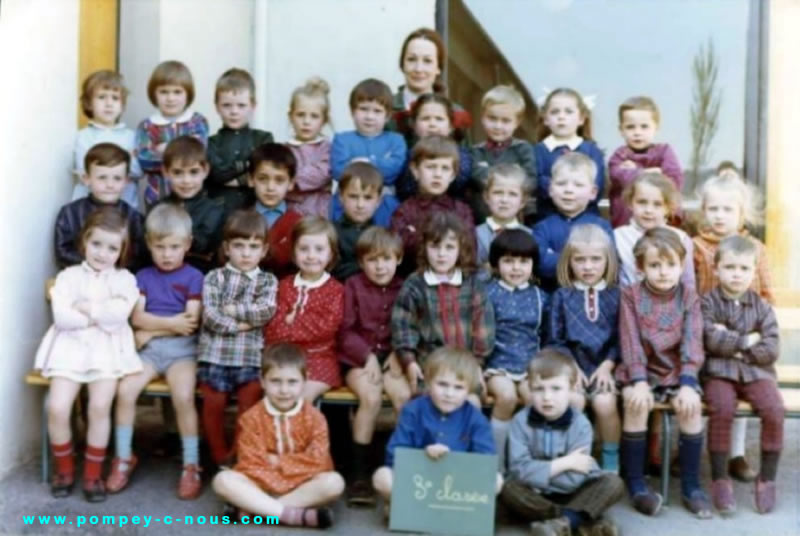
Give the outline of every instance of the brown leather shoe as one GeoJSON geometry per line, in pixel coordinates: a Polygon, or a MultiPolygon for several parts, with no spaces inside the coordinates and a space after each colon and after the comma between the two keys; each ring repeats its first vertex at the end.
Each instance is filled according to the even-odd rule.
{"type": "Polygon", "coordinates": [[[729,474],[731,477],[739,481],[748,483],[756,480],[757,476],[756,472],[750,467],[746,459],[742,455],[729,460],[728,468],[729,474]]]}
{"type": "Polygon", "coordinates": [[[756,507],[759,513],[764,514],[771,512],[775,507],[777,500],[777,491],[775,481],[763,481],[758,479],[755,484],[755,501],[756,507]]]}
{"type": "Polygon", "coordinates": [[[532,522],[530,525],[530,530],[529,534],[532,536],[571,536],[572,533],[569,520],[565,517],[559,517],[544,521],[532,522]]]}
{"type": "Polygon", "coordinates": [[[201,468],[195,464],[188,464],[183,467],[183,471],[179,480],[177,494],[178,498],[182,500],[191,500],[195,499],[201,494],[202,488],[202,481],[200,477],[201,468]]]}
{"type": "Polygon", "coordinates": [[[105,482],[106,490],[110,493],[116,493],[125,488],[128,484],[132,474],[137,465],[138,461],[136,456],[132,455],[130,459],[126,460],[116,457],[112,461],[111,471],[105,482]]]}
{"type": "Polygon", "coordinates": [[[713,505],[723,517],[732,516],[736,511],[736,503],[733,491],[733,485],[731,480],[725,478],[712,481],[711,490],[713,505]]]}
{"type": "Polygon", "coordinates": [[[54,498],[63,498],[70,495],[74,486],[74,474],[70,474],[54,473],[51,479],[51,493],[54,498]]]}

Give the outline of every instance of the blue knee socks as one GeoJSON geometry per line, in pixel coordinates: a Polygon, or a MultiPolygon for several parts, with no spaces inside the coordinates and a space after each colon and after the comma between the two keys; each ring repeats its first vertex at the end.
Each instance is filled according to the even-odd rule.
{"type": "Polygon", "coordinates": [[[115,449],[117,457],[123,460],[129,460],[132,456],[132,444],[133,426],[123,426],[119,425],[115,427],[115,449]]]}
{"type": "Polygon", "coordinates": [[[187,436],[182,438],[183,461],[184,465],[194,464],[195,465],[199,465],[199,438],[196,436],[187,436]]]}
{"type": "Polygon", "coordinates": [[[622,459],[625,469],[625,479],[628,490],[631,496],[646,492],[648,489],[644,479],[644,467],[647,450],[646,431],[639,432],[623,432],[620,448],[622,459]]]}

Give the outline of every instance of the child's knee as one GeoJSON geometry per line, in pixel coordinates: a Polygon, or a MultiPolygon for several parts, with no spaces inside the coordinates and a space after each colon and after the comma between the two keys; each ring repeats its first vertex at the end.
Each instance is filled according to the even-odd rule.
{"type": "Polygon", "coordinates": [[[505,414],[512,414],[518,403],[518,398],[516,392],[513,390],[507,390],[503,389],[493,393],[494,399],[494,403],[496,410],[505,414]]]}
{"type": "Polygon", "coordinates": [[[379,468],[373,475],[373,487],[379,492],[387,496],[391,494],[392,484],[392,468],[384,466],[379,468]]]}
{"type": "Polygon", "coordinates": [[[689,416],[682,416],[681,414],[677,414],[678,423],[680,431],[686,433],[695,434],[701,432],[703,428],[703,420],[701,411],[689,416]]]}
{"type": "Polygon", "coordinates": [[[592,401],[592,406],[595,413],[602,416],[611,416],[618,413],[616,395],[609,393],[604,393],[595,396],[592,401]]]}
{"type": "Polygon", "coordinates": [[[377,412],[380,411],[383,399],[382,398],[382,391],[380,386],[375,386],[368,389],[363,389],[359,394],[359,406],[371,411],[377,412]]]}
{"type": "Polygon", "coordinates": [[[122,403],[128,405],[134,405],[139,397],[141,390],[136,382],[122,380],[120,383],[117,390],[117,402],[118,404],[122,403]]]}
{"type": "Polygon", "coordinates": [[[644,408],[640,408],[634,409],[630,408],[626,408],[624,414],[624,421],[626,428],[634,427],[638,430],[645,430],[647,427],[647,421],[650,413],[648,409],[644,408]]]}
{"type": "Polygon", "coordinates": [[[61,404],[51,398],[48,401],[47,408],[47,412],[50,419],[61,421],[68,421],[70,418],[72,410],[72,404],[61,404]]]}
{"type": "Polygon", "coordinates": [[[319,475],[318,480],[321,494],[332,499],[338,497],[344,492],[345,483],[343,478],[338,472],[328,472],[319,475]]]}
{"type": "Polygon", "coordinates": [[[111,407],[113,399],[110,398],[106,399],[99,399],[90,397],[87,410],[89,419],[94,420],[98,420],[106,418],[110,418],[111,407]]]}

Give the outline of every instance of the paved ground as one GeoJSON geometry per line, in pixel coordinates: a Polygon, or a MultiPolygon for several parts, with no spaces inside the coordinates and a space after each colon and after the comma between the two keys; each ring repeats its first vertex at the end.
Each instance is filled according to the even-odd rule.
{"type": "MultiPolygon", "coordinates": [[[[39,462],[20,467],[0,483],[0,534],[92,534],[151,535],[159,534],[196,535],[227,533],[245,535],[255,534],[300,535],[319,534],[310,530],[264,527],[187,526],[183,521],[183,515],[206,516],[219,516],[221,504],[209,489],[195,502],[183,502],[175,498],[173,489],[178,469],[178,461],[152,456],[142,462],[129,490],[98,505],[86,503],[79,492],[67,499],[57,500],[50,497],[48,487],[39,481],[39,462]],[[77,516],[112,515],[153,516],[150,527],[134,526],[76,526],[77,516]],[[67,515],[65,526],[24,525],[22,515],[67,515]],[[169,527],[163,521],[165,515],[170,515],[177,520],[169,527]]],[[[657,518],[647,518],[634,512],[626,501],[610,510],[610,516],[618,522],[624,534],[656,536],[688,535],[743,536],[747,535],[794,536],[800,534],[800,420],[786,420],[786,444],[779,471],[779,506],[772,515],[762,516],[754,512],[751,486],[736,486],[739,513],[731,520],[723,520],[718,517],[708,521],[695,520],[679,504],[677,478],[671,481],[671,506],[657,518]]],[[[336,525],[331,532],[356,536],[390,534],[383,522],[378,510],[352,510],[340,500],[335,506],[336,525]]],[[[501,512],[496,533],[505,536],[526,534],[525,526],[512,523],[501,512]]],[[[748,451],[753,462],[757,459],[758,423],[752,420],[748,430],[748,451]]],[[[708,481],[708,464],[704,461],[705,481],[708,481]]],[[[146,431],[142,435],[144,440],[148,440],[146,431]]]]}

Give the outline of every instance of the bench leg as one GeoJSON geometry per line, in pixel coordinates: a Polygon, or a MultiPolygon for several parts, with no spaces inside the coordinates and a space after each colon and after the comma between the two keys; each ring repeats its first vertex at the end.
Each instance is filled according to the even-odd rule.
{"type": "Polygon", "coordinates": [[[45,395],[42,407],[41,423],[41,477],[43,483],[47,483],[49,478],[49,446],[48,423],[48,415],[47,411],[49,396],[49,389],[45,395]]]}
{"type": "Polygon", "coordinates": [[[669,486],[671,455],[671,440],[670,415],[668,411],[661,411],[662,433],[662,437],[661,454],[662,458],[661,477],[661,492],[664,502],[664,506],[668,505],[669,499],[669,486]]]}

